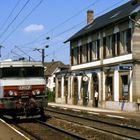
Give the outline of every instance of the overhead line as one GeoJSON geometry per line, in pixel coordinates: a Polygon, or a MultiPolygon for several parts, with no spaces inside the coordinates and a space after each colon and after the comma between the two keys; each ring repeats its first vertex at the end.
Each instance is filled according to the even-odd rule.
{"type": "Polygon", "coordinates": [[[33,58],[29,55],[26,53],[21,49],[17,46],[14,47],[16,48],[20,51],[25,55],[29,57],[30,59],[31,57],[33,61],[35,59],[33,58]]]}
{"type": "MultiPolygon", "coordinates": [[[[49,31],[41,35],[32,41],[22,45],[20,46],[24,46],[32,44],[38,41],[39,38],[46,34],[50,32],[62,24],[63,25],[67,20],[68,22],[68,19],[70,20],[72,17],[75,17],[73,16],[69,18],[63,22],[60,24],[59,24],[53,28],[49,31]]],[[[111,6],[96,14],[96,16],[97,16],[102,13],[109,9],[122,2],[122,1],[126,1],[125,0],[121,0],[119,1],[116,3],[115,3],[111,6]]],[[[74,26],[70,27],[73,28],[74,28],[74,26]]],[[[81,23],[80,21],[79,25],[81,23]]],[[[43,38],[42,42],[44,40],[43,38]]],[[[67,31],[62,31],[65,32],[67,31]]],[[[84,9],[86,9],[85,7],[84,9]]],[[[93,6],[93,3],[92,4],[93,6]]],[[[88,7],[89,7],[89,6],[88,5],[88,7]]],[[[82,10],[81,9],[81,11],[82,11],[82,10]]],[[[79,12],[78,11],[78,13],[79,13],[79,12]]],[[[76,14],[75,13],[75,15],[76,15],[76,14]]],[[[67,30],[68,30],[68,29],[67,28],[67,30]]],[[[61,33],[60,32],[60,34],[61,34],[61,33]]],[[[55,36],[55,38],[56,38],[56,37],[55,36]]]]}
{"type": "Polygon", "coordinates": [[[43,36],[49,33],[54,30],[60,26],[64,24],[70,20],[78,15],[83,11],[91,6],[96,4],[97,2],[98,1],[100,0],[97,0],[96,1],[89,5],[85,8],[84,8],[74,15],[62,22],[51,29],[45,33],[44,33],[32,41],[29,42],[23,45],[27,45],[31,44],[36,41],[43,36]]]}
{"type": "MultiPolygon", "coordinates": [[[[111,8],[123,1],[124,1],[126,0],[122,0],[118,2],[107,8],[101,12],[99,12],[96,16],[102,13],[110,8],[111,8]]],[[[57,36],[59,36],[68,31],[71,29],[75,28],[73,27],[71,28],[70,28],[58,34],[55,38],[57,38],[57,36]]],[[[58,50],[57,52],[61,51],[62,50],[58,50]]],[[[52,56],[52,53],[48,54],[50,55],[51,54],[52,56]]],[[[63,44],[61,47],[64,46],[63,44]]],[[[77,25],[78,25],[78,24],[77,23],[77,25]]]]}
{"type": "Polygon", "coordinates": [[[44,0],[40,0],[38,4],[30,11],[28,15],[26,15],[26,17],[13,29],[1,43],[1,44],[5,42],[17,29],[30,15],[36,10],[43,1],[44,0]]]}
{"type": "MultiPolygon", "coordinates": [[[[56,38],[61,35],[69,31],[70,30],[74,29],[75,28],[82,23],[84,23],[85,20],[80,23],[76,25],[75,25],[72,27],[56,35],[54,38],[56,38]]],[[[108,8],[111,8],[116,5],[123,1],[124,1],[126,0],[122,0],[118,2],[111,6],[101,12],[97,13],[97,15],[96,16],[100,14],[101,13],[102,13],[107,10],[108,10],[108,8]]]]}
{"type": "Polygon", "coordinates": [[[20,14],[24,9],[30,1],[31,0],[27,0],[23,7],[21,9],[11,22],[10,22],[3,32],[0,34],[0,38],[6,33],[9,28],[18,17],[20,14]]]}
{"type": "Polygon", "coordinates": [[[12,15],[18,5],[21,1],[19,0],[14,7],[6,19],[3,23],[0,28],[0,31],[4,26],[4,24],[5,26],[7,22],[12,15]]]}
{"type": "MultiPolygon", "coordinates": [[[[126,0],[122,0],[118,2],[109,7],[102,11],[97,14],[96,16],[102,13],[110,8],[111,8],[123,1],[124,1],[126,0]]],[[[74,26],[58,34],[55,38],[58,36],[62,35],[63,34],[71,29],[75,28],[74,27],[74,26]]],[[[27,43],[24,45],[31,44],[36,41],[32,41],[32,42],[27,43]]],[[[80,23],[79,22],[79,24],[80,24],[80,23]]],[[[78,25],[78,24],[77,23],[77,25],[78,25]]],[[[52,30],[52,29],[51,28],[51,30],[52,30]]],[[[40,38],[40,37],[39,36],[39,38],[40,38]]]]}

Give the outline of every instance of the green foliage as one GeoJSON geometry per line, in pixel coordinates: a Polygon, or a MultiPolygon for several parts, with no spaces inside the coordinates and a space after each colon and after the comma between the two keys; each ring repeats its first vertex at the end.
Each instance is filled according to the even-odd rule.
{"type": "Polygon", "coordinates": [[[55,92],[53,91],[49,91],[51,90],[47,88],[46,92],[47,92],[48,103],[49,102],[55,102],[55,92]]]}

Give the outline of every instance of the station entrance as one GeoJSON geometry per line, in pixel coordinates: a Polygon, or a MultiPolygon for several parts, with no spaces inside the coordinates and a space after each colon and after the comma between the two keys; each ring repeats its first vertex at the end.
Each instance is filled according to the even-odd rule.
{"type": "MultiPolygon", "coordinates": [[[[93,73],[92,75],[91,86],[91,97],[93,100],[93,104],[92,104],[94,108],[95,106],[95,100],[94,99],[95,95],[95,91],[97,91],[99,94],[99,81],[97,73],[93,73]]],[[[98,96],[99,98],[99,95],[98,96]]]]}
{"type": "Polygon", "coordinates": [[[76,105],[78,104],[78,81],[77,77],[74,77],[73,82],[73,89],[72,96],[73,104],[76,105]]]}
{"type": "Polygon", "coordinates": [[[89,101],[89,96],[88,87],[89,81],[87,76],[83,76],[82,78],[81,87],[82,91],[81,89],[81,95],[83,95],[82,98],[83,102],[82,100],[83,103],[83,106],[87,106],[89,101]]]}

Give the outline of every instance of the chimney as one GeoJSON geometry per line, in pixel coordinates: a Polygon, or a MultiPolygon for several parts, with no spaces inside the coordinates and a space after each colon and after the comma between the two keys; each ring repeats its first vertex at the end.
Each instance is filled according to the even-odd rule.
{"type": "Polygon", "coordinates": [[[88,10],[87,13],[87,24],[89,24],[93,22],[94,18],[93,19],[94,14],[93,10],[88,10]]]}

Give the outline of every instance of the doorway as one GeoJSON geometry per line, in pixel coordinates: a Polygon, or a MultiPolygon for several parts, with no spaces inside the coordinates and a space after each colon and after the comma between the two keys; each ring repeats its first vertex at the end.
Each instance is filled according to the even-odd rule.
{"type": "Polygon", "coordinates": [[[73,104],[76,105],[78,104],[78,81],[77,77],[74,77],[73,82],[73,104]]]}
{"type": "MultiPolygon", "coordinates": [[[[99,81],[97,73],[93,73],[92,75],[91,88],[91,97],[93,100],[93,107],[95,107],[95,98],[94,100],[95,94],[95,89],[99,94],[99,81]]],[[[99,96],[99,95],[98,94],[98,96],[99,96]]]]}
{"type": "Polygon", "coordinates": [[[81,90],[82,88],[81,92],[82,91],[81,93],[83,102],[83,106],[87,106],[89,101],[89,96],[88,89],[88,85],[89,81],[87,76],[83,76],[82,79],[81,90]]]}
{"type": "Polygon", "coordinates": [[[68,79],[65,79],[64,84],[64,90],[65,102],[67,105],[68,101],[68,79]]]}

